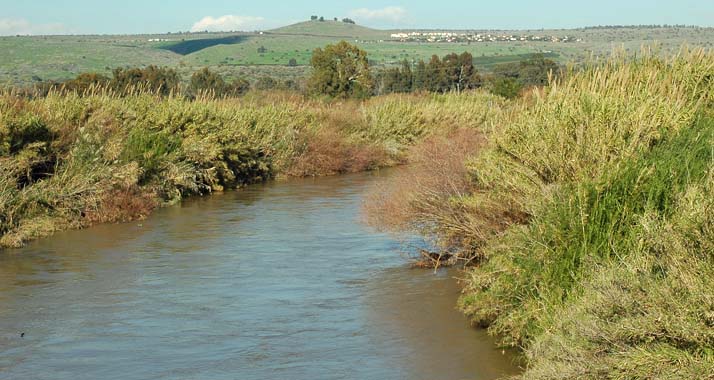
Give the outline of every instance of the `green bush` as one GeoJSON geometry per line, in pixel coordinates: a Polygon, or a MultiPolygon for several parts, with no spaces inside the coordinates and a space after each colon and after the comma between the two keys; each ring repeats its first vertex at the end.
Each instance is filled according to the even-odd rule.
{"type": "Polygon", "coordinates": [[[175,154],[180,146],[180,142],[179,138],[168,131],[155,131],[139,128],[134,128],[129,133],[124,144],[124,149],[120,157],[124,163],[137,162],[142,170],[142,174],[140,179],[140,183],[145,183],[161,172],[167,162],[173,159],[172,155],[175,154]]]}
{"type": "Polygon", "coordinates": [[[491,92],[495,94],[503,97],[507,99],[514,99],[518,97],[522,91],[523,87],[516,78],[497,78],[492,81],[491,87],[491,92]]]}
{"type": "Polygon", "coordinates": [[[40,116],[28,113],[20,113],[22,114],[6,117],[0,114],[0,156],[16,154],[32,143],[37,143],[48,144],[54,139],[54,135],[40,116]]]}

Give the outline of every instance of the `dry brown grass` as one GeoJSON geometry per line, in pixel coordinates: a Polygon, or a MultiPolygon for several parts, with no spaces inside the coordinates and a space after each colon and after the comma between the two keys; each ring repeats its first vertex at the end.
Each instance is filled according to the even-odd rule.
{"type": "Polygon", "coordinates": [[[137,186],[125,189],[118,189],[108,192],[104,195],[96,208],[87,211],[84,218],[87,224],[91,225],[99,223],[119,223],[142,219],[146,218],[152,211],[160,205],[159,198],[155,193],[146,191],[146,189],[142,189],[137,186]]]}

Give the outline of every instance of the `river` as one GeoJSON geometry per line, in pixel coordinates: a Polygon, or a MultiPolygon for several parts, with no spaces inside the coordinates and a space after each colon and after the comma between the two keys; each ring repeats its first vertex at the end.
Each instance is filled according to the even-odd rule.
{"type": "Polygon", "coordinates": [[[0,252],[0,379],[66,380],[133,379],[287,379],[296,380],[335,379],[484,380],[517,373],[512,356],[502,352],[485,332],[471,328],[455,307],[459,291],[453,272],[410,269],[399,253],[400,243],[359,223],[364,192],[383,175],[367,173],[336,177],[275,182],[188,201],[178,206],[161,209],[144,221],[63,232],[20,249],[0,252]]]}

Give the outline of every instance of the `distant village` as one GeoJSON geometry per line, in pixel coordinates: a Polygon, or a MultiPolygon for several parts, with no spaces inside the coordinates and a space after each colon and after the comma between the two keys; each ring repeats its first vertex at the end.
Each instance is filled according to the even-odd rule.
{"type": "Polygon", "coordinates": [[[566,36],[542,36],[532,35],[492,34],[470,33],[442,32],[435,31],[433,32],[404,32],[391,34],[391,39],[403,42],[419,42],[442,43],[501,42],[519,42],[528,41],[545,42],[568,43],[582,42],[583,39],[566,36]]]}

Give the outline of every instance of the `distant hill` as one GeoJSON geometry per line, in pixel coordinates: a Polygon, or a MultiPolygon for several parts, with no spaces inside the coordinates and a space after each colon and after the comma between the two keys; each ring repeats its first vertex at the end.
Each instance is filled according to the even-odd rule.
{"type": "Polygon", "coordinates": [[[293,35],[319,36],[344,38],[367,39],[385,39],[389,36],[389,32],[380,30],[373,29],[353,24],[329,20],[331,21],[307,21],[271,30],[266,32],[270,34],[293,35]]]}

